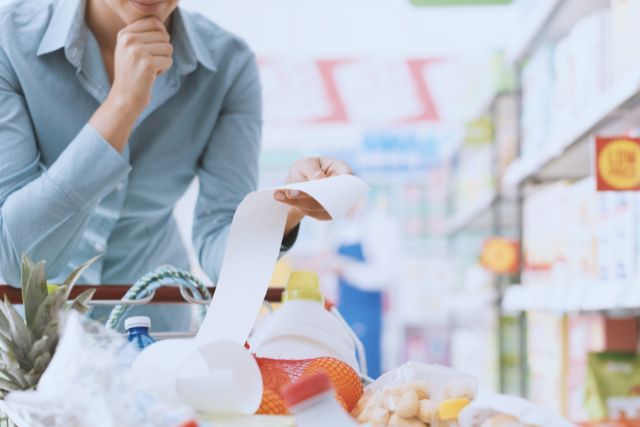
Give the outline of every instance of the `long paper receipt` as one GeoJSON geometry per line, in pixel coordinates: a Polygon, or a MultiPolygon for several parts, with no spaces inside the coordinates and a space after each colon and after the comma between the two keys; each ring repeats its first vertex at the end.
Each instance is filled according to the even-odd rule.
{"type": "Polygon", "coordinates": [[[288,212],[288,206],[275,200],[273,196],[275,189],[297,190],[305,193],[312,197],[323,206],[333,219],[343,216],[368,190],[367,184],[359,178],[350,174],[252,192],[248,194],[238,207],[231,225],[225,254],[216,290],[207,314],[196,337],[197,344],[227,340],[244,346],[258,315],[269,285],[273,270],[279,255],[288,212]]]}

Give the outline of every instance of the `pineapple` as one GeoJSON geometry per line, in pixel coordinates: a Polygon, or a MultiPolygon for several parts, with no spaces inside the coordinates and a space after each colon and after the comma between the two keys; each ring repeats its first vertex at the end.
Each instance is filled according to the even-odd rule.
{"type": "Polygon", "coordinates": [[[5,295],[4,302],[0,301],[0,398],[4,397],[9,391],[34,389],[48,365],[58,342],[59,311],[73,309],[83,313],[89,309],[88,304],[96,289],[86,290],[72,301],[68,301],[72,288],[85,269],[91,265],[97,258],[93,258],[79,267],[64,281],[63,285],[48,293],[44,262],[35,264],[26,256],[22,258],[21,275],[22,297],[24,306],[25,318],[21,317],[5,295]]]}

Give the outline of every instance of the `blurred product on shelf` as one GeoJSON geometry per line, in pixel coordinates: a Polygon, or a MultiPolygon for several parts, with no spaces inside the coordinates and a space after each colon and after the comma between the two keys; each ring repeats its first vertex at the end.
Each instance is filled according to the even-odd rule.
{"type": "Polygon", "coordinates": [[[590,420],[589,415],[584,405],[587,373],[588,355],[595,352],[636,352],[638,344],[638,323],[635,317],[610,318],[599,314],[583,314],[579,315],[569,315],[567,324],[568,330],[566,373],[567,403],[567,416],[577,422],[590,420]]]}
{"type": "Polygon", "coordinates": [[[452,210],[454,214],[467,211],[477,205],[479,201],[495,193],[495,184],[492,165],[493,159],[493,151],[492,144],[494,136],[493,123],[489,117],[485,116],[467,124],[464,143],[454,160],[454,173],[452,210]]]}
{"type": "Polygon", "coordinates": [[[633,352],[607,352],[605,353],[592,353],[588,354],[587,371],[587,378],[585,398],[585,405],[591,419],[640,419],[640,354],[633,352]]]}
{"type": "Polygon", "coordinates": [[[640,3],[636,0],[611,0],[608,5],[600,1],[601,6],[577,21],[558,39],[540,45],[524,63],[522,70],[521,160],[540,158],[561,152],[593,124],[598,124],[602,115],[607,116],[611,111],[602,111],[603,108],[617,109],[638,91],[637,79],[640,72],[640,56],[631,46],[640,33],[633,23],[640,19],[640,3]]]}
{"type": "Polygon", "coordinates": [[[566,406],[565,397],[565,377],[564,372],[565,368],[566,330],[564,317],[549,313],[532,312],[527,314],[527,346],[529,377],[529,397],[532,401],[550,409],[557,413],[564,414],[566,406]]]}
{"type": "MultiPolygon", "coordinates": [[[[525,265],[523,275],[523,285],[545,286],[548,290],[563,289],[567,292],[551,303],[557,303],[557,309],[566,310],[585,308],[595,299],[602,298],[604,292],[612,293],[612,289],[607,290],[607,283],[630,283],[637,278],[640,263],[639,250],[640,246],[638,217],[640,213],[640,199],[636,192],[612,192],[596,193],[593,179],[589,178],[572,184],[561,182],[539,188],[526,199],[524,207],[524,245],[525,265]]],[[[624,303],[619,299],[618,304],[624,303]]]]}
{"type": "Polygon", "coordinates": [[[394,427],[398,426],[417,427],[451,427],[458,426],[458,414],[475,398],[477,383],[474,378],[443,366],[408,363],[387,373],[366,388],[365,393],[352,413],[362,423],[368,422],[377,427],[394,427]]]}

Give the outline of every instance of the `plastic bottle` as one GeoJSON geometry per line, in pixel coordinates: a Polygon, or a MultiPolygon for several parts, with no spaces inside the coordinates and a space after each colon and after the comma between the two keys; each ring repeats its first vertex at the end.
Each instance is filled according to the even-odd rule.
{"type": "Polygon", "coordinates": [[[146,347],[156,342],[151,336],[149,332],[151,325],[151,321],[149,317],[143,316],[136,316],[125,319],[125,328],[127,332],[129,342],[134,342],[141,351],[146,347]]]}
{"type": "Polygon", "coordinates": [[[322,357],[333,357],[346,363],[359,372],[355,346],[352,338],[345,326],[336,319],[324,306],[324,299],[320,291],[317,274],[310,272],[293,272],[290,276],[283,297],[283,305],[266,319],[262,325],[255,331],[249,341],[251,350],[259,357],[277,359],[289,359],[298,360],[322,357]]]}
{"type": "Polygon", "coordinates": [[[290,413],[294,416],[297,427],[347,427],[358,426],[358,423],[348,414],[344,410],[335,398],[334,393],[329,378],[324,372],[303,377],[295,383],[288,386],[283,390],[283,397],[286,405],[290,413]]]}

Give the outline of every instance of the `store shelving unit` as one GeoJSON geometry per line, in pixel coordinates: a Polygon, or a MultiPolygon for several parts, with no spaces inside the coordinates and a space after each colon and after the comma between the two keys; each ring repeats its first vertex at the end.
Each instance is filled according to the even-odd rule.
{"type": "Polygon", "coordinates": [[[540,44],[546,41],[556,39],[561,35],[566,33],[579,19],[593,11],[607,4],[607,0],[536,0],[528,2],[534,10],[528,11],[523,27],[518,29],[516,35],[507,46],[505,57],[507,64],[515,67],[522,63],[531,52],[540,44]]]}
{"type": "Polygon", "coordinates": [[[579,179],[591,175],[591,158],[592,148],[591,143],[593,135],[600,132],[614,133],[624,131],[640,120],[640,69],[628,74],[627,78],[618,82],[606,98],[599,103],[588,107],[580,117],[557,136],[553,137],[548,149],[538,152],[534,155],[523,157],[514,161],[503,178],[503,186],[507,188],[515,188],[531,182],[565,179],[579,179]]]}
{"type": "MultiPolygon", "coordinates": [[[[578,109],[570,120],[564,120],[564,128],[555,128],[540,150],[531,149],[510,164],[501,179],[501,187],[518,194],[517,230],[520,242],[524,242],[524,202],[543,185],[564,181],[571,182],[594,176],[594,136],[599,135],[613,135],[627,132],[640,124],[640,69],[631,69],[622,77],[618,77],[603,95],[578,109]]],[[[522,270],[513,284],[505,288],[500,308],[504,314],[511,313],[519,318],[521,347],[524,354],[528,354],[529,346],[527,338],[529,323],[535,324],[536,317],[547,313],[551,316],[577,315],[599,313],[608,315],[640,316],[640,283],[636,280],[614,280],[602,281],[587,277],[573,277],[568,273],[545,282],[537,282],[531,277],[523,285],[522,270]]],[[[521,72],[528,59],[536,49],[546,43],[555,43],[570,32],[574,25],[591,13],[608,5],[606,0],[543,0],[536,3],[538,9],[532,12],[519,37],[511,43],[506,53],[507,60],[518,72],[518,87],[521,92],[523,76],[521,72]]],[[[533,360],[524,360],[521,366],[521,375],[525,377],[536,367],[533,360]]],[[[523,395],[530,396],[530,388],[526,384],[523,388],[523,395]]],[[[567,340],[571,340],[570,329],[566,329],[567,340]]],[[[531,393],[536,388],[532,384],[531,393]]]]}
{"type": "MultiPolygon", "coordinates": [[[[488,165],[492,186],[475,195],[475,199],[453,213],[447,222],[445,231],[454,255],[459,245],[468,248],[470,244],[480,252],[480,246],[476,246],[487,238],[494,236],[511,236],[517,224],[518,205],[516,192],[503,188],[500,178],[501,172],[498,133],[494,127],[491,149],[491,159],[488,165]]],[[[466,290],[452,296],[446,310],[453,322],[452,327],[480,331],[482,322],[490,322],[490,329],[495,332],[494,339],[498,341],[495,350],[497,376],[494,380],[495,386],[502,391],[516,393],[522,390],[520,386],[508,388],[507,384],[505,370],[502,366],[504,361],[501,351],[504,346],[506,332],[502,326],[502,295],[509,278],[496,276],[493,282],[493,287],[480,290],[466,290]],[[492,309],[491,321],[486,317],[492,309]],[[481,322],[479,316],[485,318],[481,322]]],[[[489,92],[470,116],[471,122],[483,117],[489,117],[494,125],[509,99],[513,105],[514,92],[500,88],[489,92]]],[[[455,156],[461,156],[464,149],[473,149],[473,145],[467,147],[461,143],[450,158],[452,165],[456,163],[455,156]]],[[[452,186],[450,194],[456,190],[452,186]]]]}
{"type": "Polygon", "coordinates": [[[502,302],[503,309],[507,312],[519,312],[536,311],[566,314],[592,312],[615,312],[619,314],[624,312],[633,313],[640,310],[640,287],[637,283],[629,281],[614,281],[602,282],[593,280],[562,285],[545,286],[544,284],[532,284],[512,286],[508,289],[502,302]]]}

